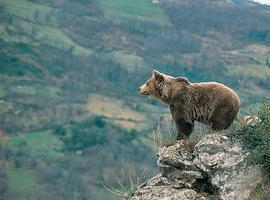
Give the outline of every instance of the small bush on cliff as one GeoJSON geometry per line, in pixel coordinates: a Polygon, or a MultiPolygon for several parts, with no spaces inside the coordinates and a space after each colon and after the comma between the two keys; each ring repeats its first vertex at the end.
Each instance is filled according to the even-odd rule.
{"type": "Polygon", "coordinates": [[[250,200],[264,200],[269,199],[270,195],[270,183],[269,179],[270,175],[270,102],[261,105],[259,110],[250,122],[244,121],[239,121],[235,123],[231,128],[230,133],[233,138],[236,138],[241,140],[245,146],[250,152],[250,156],[249,161],[250,159],[251,164],[257,164],[261,165],[265,173],[264,180],[262,183],[258,184],[257,188],[253,191],[250,197],[250,200]],[[254,118],[255,122],[251,122],[254,118]]]}
{"type": "Polygon", "coordinates": [[[119,197],[123,199],[128,199],[134,196],[138,188],[143,182],[145,179],[144,172],[141,172],[139,176],[138,173],[139,175],[138,171],[135,170],[130,168],[131,169],[126,169],[128,170],[121,169],[121,176],[123,177],[116,177],[116,182],[118,183],[118,187],[112,187],[106,186],[104,183],[103,185],[108,191],[117,197],[119,197]]]}
{"type": "Polygon", "coordinates": [[[98,145],[104,145],[108,143],[107,132],[108,132],[105,128],[106,123],[105,122],[101,117],[96,117],[94,118],[90,118],[83,121],[77,121],[72,122],[68,128],[68,132],[65,128],[61,127],[61,128],[58,127],[53,131],[57,134],[63,136],[62,139],[64,143],[66,150],[71,151],[85,150],[85,149],[98,145]],[[69,134],[67,133],[70,132],[69,134]]]}
{"type": "Polygon", "coordinates": [[[149,147],[155,152],[157,152],[158,149],[163,146],[169,146],[175,144],[176,140],[174,139],[176,136],[174,125],[172,121],[172,120],[165,119],[164,115],[163,117],[162,115],[156,126],[151,131],[150,130],[146,136],[142,138],[142,143],[149,147]]]}
{"type": "Polygon", "coordinates": [[[251,153],[250,156],[250,160],[252,164],[258,164],[262,166],[268,176],[270,176],[270,103],[265,103],[261,105],[260,109],[256,115],[262,120],[259,122],[255,123],[251,125],[246,125],[248,124],[239,122],[234,124],[230,130],[231,136],[242,140],[245,146],[249,149],[251,153]]]}

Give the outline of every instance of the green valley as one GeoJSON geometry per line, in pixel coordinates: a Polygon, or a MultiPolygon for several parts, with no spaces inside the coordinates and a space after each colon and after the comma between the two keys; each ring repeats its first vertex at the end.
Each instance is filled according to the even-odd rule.
{"type": "Polygon", "coordinates": [[[204,0],[155,1],[145,0],[0,0],[0,185],[0,200],[50,199],[65,200],[78,199],[109,200],[118,199],[105,189],[104,184],[119,188],[119,181],[124,179],[121,169],[128,169],[141,172],[149,177],[157,172],[154,160],[154,153],[142,142],[158,123],[161,115],[168,115],[169,111],[167,107],[156,100],[137,95],[137,88],[150,77],[153,69],[175,76],[187,76],[191,82],[216,81],[226,84],[237,92],[241,99],[241,113],[246,113],[250,107],[256,107],[261,101],[269,101],[270,91],[270,8],[253,3],[245,4],[223,0],[216,1],[204,0]]]}

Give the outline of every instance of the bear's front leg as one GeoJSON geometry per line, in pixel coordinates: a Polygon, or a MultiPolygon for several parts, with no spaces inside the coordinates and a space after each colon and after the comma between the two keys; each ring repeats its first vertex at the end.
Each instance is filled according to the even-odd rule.
{"type": "Polygon", "coordinates": [[[187,122],[182,118],[180,119],[175,120],[176,127],[177,131],[177,138],[175,139],[179,140],[183,139],[188,138],[191,133],[192,133],[194,125],[194,123],[192,124],[188,122],[187,122]]]}

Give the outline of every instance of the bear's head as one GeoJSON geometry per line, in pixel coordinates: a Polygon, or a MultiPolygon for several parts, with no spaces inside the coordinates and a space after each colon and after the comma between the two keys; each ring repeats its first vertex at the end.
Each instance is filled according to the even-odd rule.
{"type": "Polygon", "coordinates": [[[185,86],[190,84],[190,83],[187,78],[181,77],[177,77],[177,78],[161,73],[156,70],[154,70],[150,79],[146,81],[147,82],[138,88],[139,93],[145,95],[159,99],[165,103],[169,103],[175,94],[179,94],[179,91],[183,89],[185,86]]]}

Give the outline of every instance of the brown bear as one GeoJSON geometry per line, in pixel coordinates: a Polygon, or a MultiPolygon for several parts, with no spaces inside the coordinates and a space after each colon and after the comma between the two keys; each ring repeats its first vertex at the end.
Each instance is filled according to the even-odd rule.
{"type": "Polygon", "coordinates": [[[159,99],[169,106],[172,117],[176,125],[177,133],[177,139],[181,139],[189,136],[193,129],[195,120],[196,121],[209,125],[213,130],[223,130],[228,128],[235,118],[239,110],[240,104],[240,99],[234,91],[228,87],[220,83],[214,82],[191,83],[187,78],[181,77],[176,78],[159,72],[154,70],[150,79],[138,89],[139,93],[145,95],[159,99]]]}

